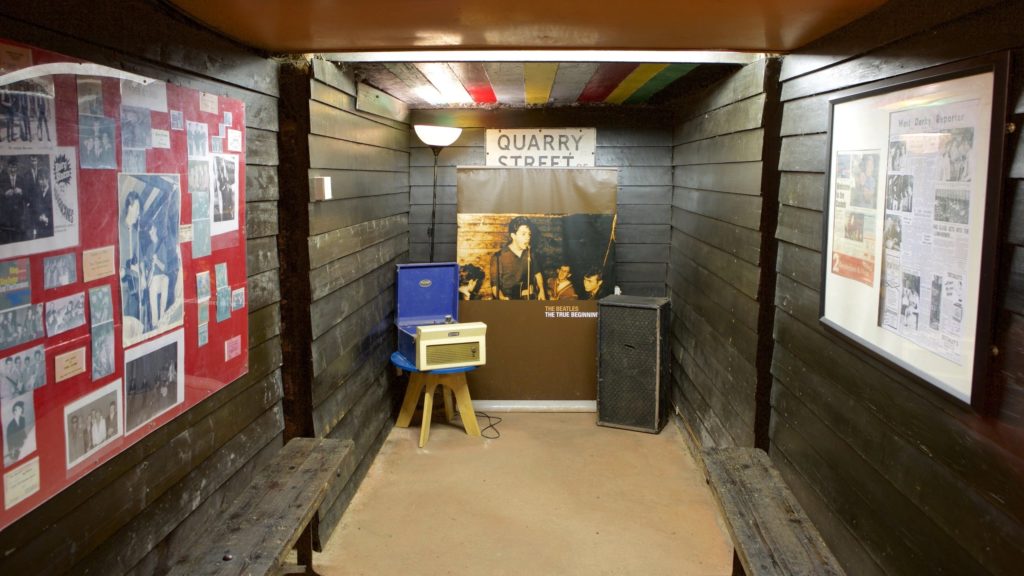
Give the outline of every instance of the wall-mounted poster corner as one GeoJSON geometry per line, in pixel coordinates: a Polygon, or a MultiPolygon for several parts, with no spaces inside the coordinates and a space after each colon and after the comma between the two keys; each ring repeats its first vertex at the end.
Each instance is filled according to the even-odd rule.
{"type": "Polygon", "coordinates": [[[982,412],[989,411],[993,305],[1007,96],[1008,56],[999,54],[884,80],[839,93],[830,100],[829,157],[823,224],[821,322],[905,373],[982,412]]]}

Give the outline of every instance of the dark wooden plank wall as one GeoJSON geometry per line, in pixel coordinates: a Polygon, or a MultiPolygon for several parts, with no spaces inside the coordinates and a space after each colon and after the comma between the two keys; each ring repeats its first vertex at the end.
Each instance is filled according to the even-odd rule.
{"type": "Polygon", "coordinates": [[[762,254],[762,221],[766,102],[765,81],[768,61],[762,59],[743,68],[721,82],[681,103],[673,141],[673,202],[671,210],[671,255],[668,282],[672,303],[673,400],[692,434],[702,446],[754,446],[758,347],[762,254]]]}
{"type": "MultiPolygon", "coordinates": [[[[597,126],[596,166],[619,168],[619,185],[617,198],[616,281],[625,294],[665,296],[665,278],[668,260],[671,189],[671,133],[665,128],[627,126],[597,126]]],[[[485,166],[485,133],[487,128],[582,127],[592,126],[570,116],[561,121],[558,111],[511,111],[503,118],[500,110],[491,115],[445,111],[466,129],[455,143],[441,152],[438,159],[438,174],[435,261],[454,261],[456,246],[456,166],[485,166]]],[[[430,223],[433,170],[433,152],[413,135],[410,139],[411,204],[409,213],[411,238],[410,257],[411,261],[427,261],[429,252],[427,231],[430,223]]]]}
{"type": "Polygon", "coordinates": [[[202,526],[214,521],[246,485],[253,474],[280,449],[283,425],[282,408],[280,327],[276,203],[278,197],[277,102],[277,64],[195,26],[156,2],[128,0],[114,4],[89,2],[5,2],[0,9],[0,29],[3,37],[201,90],[246,101],[246,165],[250,346],[249,373],[133,446],[0,533],[0,573],[152,574],[162,572],[202,526]]]}
{"type": "Polygon", "coordinates": [[[315,59],[311,83],[309,146],[310,177],[329,175],[332,179],[332,201],[309,202],[309,261],[311,353],[312,411],[314,435],[354,441],[354,457],[339,481],[333,484],[321,509],[320,536],[323,540],[332,532],[391,427],[394,377],[387,360],[394,349],[395,265],[407,260],[409,249],[409,124],[357,110],[355,80],[336,64],[315,59]]]}
{"type": "Polygon", "coordinates": [[[776,234],[779,243],[772,400],[771,457],[850,574],[1018,574],[1024,562],[1024,383],[1023,323],[1024,319],[1024,226],[1021,191],[1024,168],[1018,132],[1007,140],[1007,156],[1012,162],[1003,195],[1006,216],[1000,242],[1000,261],[999,282],[996,341],[1001,352],[992,383],[1000,388],[1000,406],[989,419],[907,378],[826,330],[819,323],[821,225],[826,163],[827,98],[838,89],[995,51],[1012,50],[1013,67],[1010,105],[1019,127],[1024,108],[1021,104],[1024,4],[1017,2],[948,2],[940,12],[917,0],[901,0],[783,60],[780,216],[776,234]]]}

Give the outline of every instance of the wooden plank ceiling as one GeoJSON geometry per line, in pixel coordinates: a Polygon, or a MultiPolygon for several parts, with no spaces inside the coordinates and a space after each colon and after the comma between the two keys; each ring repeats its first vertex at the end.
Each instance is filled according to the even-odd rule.
{"type": "Polygon", "coordinates": [[[162,0],[202,24],[244,44],[270,53],[323,54],[413,51],[439,51],[440,55],[429,62],[421,58],[369,59],[372,63],[347,62],[364,81],[416,107],[483,106],[621,105],[642,104],[695,69],[702,60],[631,57],[603,58],[536,58],[461,58],[449,51],[466,50],[501,51],[571,50],[588,51],[694,51],[785,52],[799,48],[881,6],[887,0],[658,0],[563,2],[520,0],[510,4],[483,0],[384,0],[348,2],[316,0],[259,0],[257,9],[250,0],[162,0]]]}

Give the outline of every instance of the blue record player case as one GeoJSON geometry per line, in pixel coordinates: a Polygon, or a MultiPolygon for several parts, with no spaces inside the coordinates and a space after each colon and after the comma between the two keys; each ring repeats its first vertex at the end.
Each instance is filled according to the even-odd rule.
{"type": "Polygon", "coordinates": [[[397,265],[397,300],[396,323],[398,330],[398,351],[407,359],[415,363],[416,355],[415,339],[417,326],[439,324],[458,321],[458,296],[459,268],[456,262],[448,263],[422,263],[397,265]]]}

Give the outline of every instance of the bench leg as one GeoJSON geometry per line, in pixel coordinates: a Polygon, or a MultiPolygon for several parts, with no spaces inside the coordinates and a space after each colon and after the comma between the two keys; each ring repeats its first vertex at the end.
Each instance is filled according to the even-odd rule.
{"type": "Polygon", "coordinates": [[[424,386],[425,375],[421,373],[410,373],[409,380],[401,409],[395,426],[404,428],[409,426],[414,415],[420,394],[424,386]]]}
{"type": "Polygon", "coordinates": [[[296,545],[298,564],[304,567],[305,571],[304,574],[308,576],[319,576],[313,566],[313,521],[302,532],[296,545]]]}

